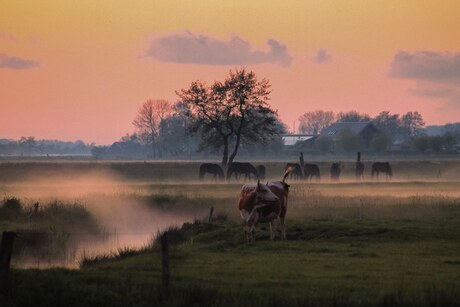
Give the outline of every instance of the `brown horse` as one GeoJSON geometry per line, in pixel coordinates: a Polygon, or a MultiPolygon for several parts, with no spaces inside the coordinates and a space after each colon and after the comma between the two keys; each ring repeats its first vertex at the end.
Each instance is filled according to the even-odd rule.
{"type": "Polygon", "coordinates": [[[375,174],[377,178],[379,177],[379,173],[381,172],[385,173],[386,177],[386,179],[391,179],[393,174],[392,175],[392,170],[390,165],[389,162],[374,162],[372,165],[372,171],[371,175],[373,179],[375,174]]]}
{"type": "Polygon", "coordinates": [[[259,175],[256,169],[251,163],[243,162],[233,162],[228,166],[227,175],[227,180],[230,180],[233,174],[235,175],[235,179],[238,180],[238,174],[243,174],[245,175],[245,179],[250,179],[251,175],[255,176],[253,177],[258,179],[259,175]]]}
{"type": "Polygon", "coordinates": [[[315,177],[316,181],[319,181],[320,179],[320,170],[317,164],[308,164],[308,163],[304,165],[304,176],[306,180],[313,180],[313,177],[315,177]]]}
{"type": "Polygon", "coordinates": [[[209,173],[214,175],[213,179],[216,179],[216,177],[219,177],[219,180],[223,180],[224,178],[224,173],[222,169],[218,164],[212,163],[204,163],[200,165],[199,174],[199,180],[204,180],[204,177],[206,173],[209,173]]]}
{"type": "Polygon", "coordinates": [[[332,163],[330,170],[331,180],[334,181],[339,181],[340,174],[343,167],[342,166],[341,162],[334,162],[336,163],[332,163]]]}

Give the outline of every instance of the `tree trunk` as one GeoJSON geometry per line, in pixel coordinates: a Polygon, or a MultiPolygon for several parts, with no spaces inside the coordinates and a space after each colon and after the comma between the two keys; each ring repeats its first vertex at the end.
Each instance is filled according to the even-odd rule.
{"type": "MultiPolygon", "coordinates": [[[[230,163],[232,163],[237,154],[239,147],[241,139],[242,129],[243,131],[243,125],[245,120],[245,116],[243,115],[240,121],[239,127],[238,128],[236,132],[236,141],[233,152],[230,157],[229,162],[230,163]]],[[[239,112],[243,113],[242,111],[239,112]]]]}
{"type": "Polygon", "coordinates": [[[155,159],[156,158],[155,147],[155,143],[153,139],[152,142],[152,158],[155,159]]]}
{"type": "Polygon", "coordinates": [[[232,163],[237,154],[239,148],[241,136],[241,133],[238,133],[237,136],[235,146],[233,151],[229,159],[229,164],[232,163]]]}
{"type": "Polygon", "coordinates": [[[224,148],[222,160],[222,165],[225,166],[227,165],[228,157],[228,150],[229,152],[228,145],[228,138],[224,138],[224,148]]]}

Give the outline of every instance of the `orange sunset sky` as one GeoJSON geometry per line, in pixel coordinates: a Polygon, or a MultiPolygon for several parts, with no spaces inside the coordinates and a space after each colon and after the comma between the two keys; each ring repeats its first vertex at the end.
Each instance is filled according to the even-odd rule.
{"type": "Polygon", "coordinates": [[[219,1],[153,1],[90,1],[0,0],[0,137],[17,139],[23,136],[34,136],[38,139],[82,140],[99,144],[109,144],[134,131],[132,122],[141,104],[148,98],[178,101],[175,91],[189,86],[192,80],[200,79],[209,82],[225,79],[230,69],[245,67],[255,72],[259,78],[266,77],[272,84],[271,105],[290,128],[303,112],[319,109],[339,111],[357,110],[374,116],[383,109],[397,114],[415,110],[421,112],[428,125],[460,121],[460,1],[418,0],[399,1],[387,0],[219,1]]]}

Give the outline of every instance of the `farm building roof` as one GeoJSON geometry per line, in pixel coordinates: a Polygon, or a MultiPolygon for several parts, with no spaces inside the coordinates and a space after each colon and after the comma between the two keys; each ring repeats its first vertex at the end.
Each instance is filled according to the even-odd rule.
{"type": "Polygon", "coordinates": [[[346,129],[347,129],[356,134],[360,134],[361,133],[366,129],[371,129],[380,132],[380,130],[371,122],[338,122],[340,123],[335,123],[330,126],[322,131],[321,135],[326,136],[333,137],[339,134],[346,129]]]}

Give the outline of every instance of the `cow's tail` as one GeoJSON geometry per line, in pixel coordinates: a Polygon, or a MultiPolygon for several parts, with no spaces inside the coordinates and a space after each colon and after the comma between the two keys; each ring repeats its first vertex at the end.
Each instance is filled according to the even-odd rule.
{"type": "Polygon", "coordinates": [[[286,179],[289,174],[294,171],[294,168],[292,167],[288,167],[283,176],[282,181],[283,182],[285,182],[286,179]]]}

